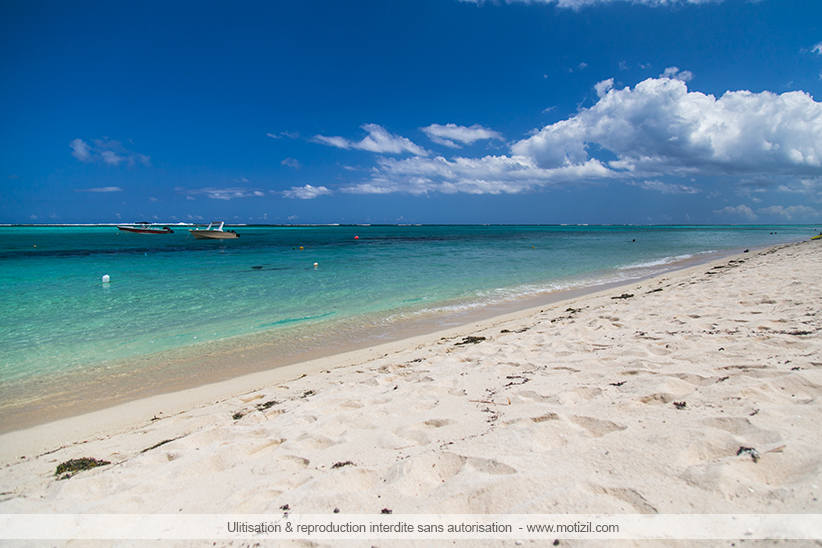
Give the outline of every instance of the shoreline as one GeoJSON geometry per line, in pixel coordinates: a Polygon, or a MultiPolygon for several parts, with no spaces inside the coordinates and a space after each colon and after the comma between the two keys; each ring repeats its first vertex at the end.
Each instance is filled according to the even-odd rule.
{"type": "MultiPolygon", "coordinates": [[[[236,375],[122,400],[116,400],[102,406],[96,402],[87,405],[72,406],[68,412],[63,408],[35,412],[46,420],[32,421],[19,421],[20,427],[6,429],[6,423],[0,425],[0,440],[7,435],[17,438],[24,438],[23,433],[44,430],[42,450],[45,450],[46,440],[63,438],[62,432],[71,432],[75,438],[92,437],[110,429],[123,430],[145,421],[149,409],[160,409],[149,417],[166,417],[241,396],[261,385],[274,385],[326,371],[330,368],[343,368],[370,362],[378,357],[401,352],[405,349],[434,343],[441,339],[452,339],[470,331],[486,331],[499,325],[524,321],[547,308],[558,308],[582,298],[592,298],[613,292],[663,276],[676,275],[686,276],[693,271],[732,260],[748,254],[795,244],[780,245],[701,259],[692,259],[672,264],[663,272],[642,278],[565,290],[518,301],[502,312],[494,312],[492,308],[477,311],[472,319],[453,326],[431,330],[419,329],[417,333],[400,337],[381,343],[323,353],[321,349],[315,349],[318,354],[299,361],[263,367],[236,375]],[[521,304],[530,301],[526,307],[521,304]]],[[[233,350],[236,354],[228,359],[245,359],[244,350],[233,350]]],[[[5,460],[4,450],[0,447],[0,463],[5,460]]]]}
{"type": "Polygon", "coordinates": [[[357,343],[337,337],[331,343],[302,350],[292,342],[284,353],[277,338],[265,332],[208,342],[197,353],[191,346],[128,359],[126,363],[141,362],[141,368],[123,367],[124,373],[117,372],[117,361],[105,369],[115,371],[114,375],[98,375],[100,369],[92,369],[86,381],[80,380],[77,372],[66,374],[70,379],[64,386],[63,377],[57,376],[44,380],[36,378],[29,381],[36,385],[48,384],[48,390],[29,402],[15,402],[0,406],[0,435],[118,407],[124,404],[160,396],[184,393],[248,376],[286,368],[310,367],[317,362],[342,357],[384,346],[402,345],[407,341],[425,338],[506,317],[530,313],[539,308],[637,283],[674,272],[700,267],[737,256],[740,252],[716,252],[702,257],[693,257],[666,265],[660,272],[625,280],[576,287],[516,299],[443,315],[401,320],[393,324],[361,329],[362,339],[357,343]]]}
{"type": "Polygon", "coordinates": [[[548,305],[405,340],[247,376],[191,390],[147,398],[97,412],[0,435],[0,514],[282,514],[380,514],[386,508],[397,514],[822,514],[822,441],[817,434],[822,415],[822,283],[817,276],[822,250],[818,242],[801,242],[730,257],[548,305]],[[58,464],[86,456],[108,463],[61,481],[54,475],[58,464]]]}

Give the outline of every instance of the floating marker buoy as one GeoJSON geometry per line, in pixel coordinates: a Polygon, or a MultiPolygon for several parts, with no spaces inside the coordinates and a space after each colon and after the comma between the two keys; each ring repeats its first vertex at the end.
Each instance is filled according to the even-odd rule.
{"type": "Polygon", "coordinates": [[[360,238],[357,236],[355,236],[354,239],[357,240],[360,238]]]}
{"type": "Polygon", "coordinates": [[[316,268],[318,267],[318,263],[316,262],[312,265],[316,268]]]}
{"type": "Polygon", "coordinates": [[[302,246],[300,246],[299,249],[302,250],[305,248],[302,246]]]}
{"type": "Polygon", "coordinates": [[[106,284],[109,283],[110,283],[110,276],[106,274],[102,276],[102,283],[106,284]]]}

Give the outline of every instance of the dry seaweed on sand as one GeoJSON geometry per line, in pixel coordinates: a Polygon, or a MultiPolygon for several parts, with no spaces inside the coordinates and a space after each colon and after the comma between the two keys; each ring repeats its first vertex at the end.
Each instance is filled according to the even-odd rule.
{"type": "Polygon", "coordinates": [[[758,451],[754,448],[750,447],[740,446],[737,452],[737,456],[741,455],[746,454],[750,455],[755,464],[761,457],[758,451]]]}
{"type": "Polygon", "coordinates": [[[477,344],[487,339],[485,337],[471,336],[467,336],[469,337],[465,337],[461,342],[454,343],[456,345],[477,344]]]}
{"type": "Polygon", "coordinates": [[[76,459],[71,459],[60,464],[57,467],[54,475],[58,476],[58,480],[68,479],[78,472],[91,469],[97,467],[110,464],[111,462],[87,457],[76,459]]]}

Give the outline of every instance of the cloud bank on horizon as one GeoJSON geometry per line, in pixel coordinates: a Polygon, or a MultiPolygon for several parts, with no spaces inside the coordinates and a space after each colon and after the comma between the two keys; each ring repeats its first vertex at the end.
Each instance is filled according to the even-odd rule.
{"type": "MultiPolygon", "coordinates": [[[[370,135],[357,143],[341,137],[315,137],[315,142],[346,149],[358,148],[386,155],[412,154],[410,158],[379,157],[369,180],[343,187],[342,192],[368,194],[408,193],[417,195],[431,192],[480,194],[521,193],[547,186],[574,183],[590,183],[605,179],[631,180],[664,176],[686,177],[699,176],[774,177],[791,186],[792,181],[818,180],[822,175],[822,104],[800,91],[777,94],[770,92],[728,91],[719,98],[688,89],[686,82],[694,76],[671,66],[660,78],[648,78],[632,88],[614,89],[612,78],[595,84],[599,102],[568,118],[535,130],[531,136],[508,144],[510,154],[473,157],[433,155],[426,149],[375,124],[363,125],[370,135]]],[[[477,125],[468,127],[434,124],[420,129],[435,142],[453,148],[480,140],[503,139],[499,132],[477,125]]],[[[696,192],[691,186],[645,181],[636,186],[665,193],[696,192]]]]}

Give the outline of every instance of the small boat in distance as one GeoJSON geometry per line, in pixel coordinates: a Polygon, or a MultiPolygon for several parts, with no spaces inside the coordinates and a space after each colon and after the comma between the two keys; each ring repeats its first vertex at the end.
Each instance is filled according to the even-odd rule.
{"type": "Polygon", "coordinates": [[[127,232],[143,234],[169,234],[174,232],[168,226],[162,227],[153,225],[147,222],[142,222],[140,223],[136,223],[129,225],[118,225],[119,230],[127,232]]]}
{"type": "Polygon", "coordinates": [[[190,229],[189,232],[193,235],[195,239],[230,239],[239,238],[239,234],[232,230],[223,230],[224,222],[211,222],[206,229],[190,229]]]}

